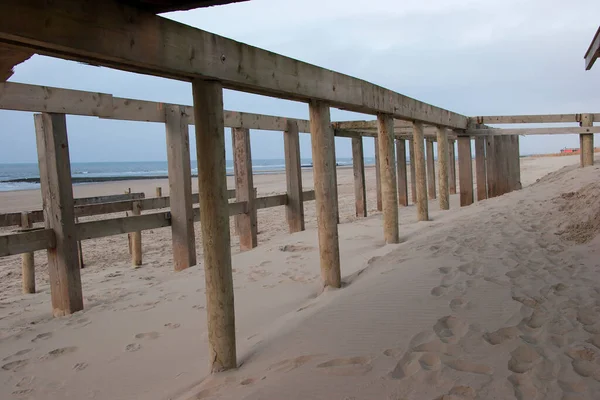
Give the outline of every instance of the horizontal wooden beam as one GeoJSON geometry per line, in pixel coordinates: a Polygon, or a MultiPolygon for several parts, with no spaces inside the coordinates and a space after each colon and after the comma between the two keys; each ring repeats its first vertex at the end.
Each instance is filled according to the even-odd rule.
{"type": "MultiPolygon", "coordinates": [[[[469,126],[473,126],[477,124],[499,124],[544,123],[558,123],[581,122],[581,114],[549,114],[547,115],[522,115],[500,116],[478,116],[469,118],[469,126]]],[[[592,115],[600,121],[600,113],[592,115]]]]}
{"type": "Polygon", "coordinates": [[[458,133],[458,136],[483,136],[506,135],[540,135],[563,134],[599,133],[600,133],[600,126],[596,126],[594,127],[574,127],[552,128],[531,128],[509,129],[473,129],[458,133]]]}
{"type": "Polygon", "coordinates": [[[33,50],[38,53],[131,71],[188,81],[195,79],[211,79],[221,81],[226,88],[298,101],[322,100],[334,107],[371,114],[384,113],[402,119],[461,129],[466,129],[467,120],[465,116],[425,103],[353,77],[322,68],[204,31],[110,0],[100,2],[91,0],[5,0],[0,15],[0,42],[33,50]]]}
{"type": "Polygon", "coordinates": [[[171,225],[171,217],[169,212],[162,212],[142,215],[108,219],[78,223],[76,226],[78,240],[84,240],[121,234],[165,227],[171,225]]]}
{"type": "Polygon", "coordinates": [[[52,229],[35,229],[28,231],[14,233],[6,235],[0,235],[0,257],[3,257],[17,254],[28,253],[39,250],[56,247],[54,232],[52,229]]]}
{"type": "Polygon", "coordinates": [[[600,26],[595,34],[589,47],[584,56],[585,62],[585,69],[590,70],[594,64],[598,57],[600,57],[600,26]]]}
{"type": "Polygon", "coordinates": [[[136,193],[129,193],[112,195],[98,196],[82,198],[78,198],[74,199],[74,206],[82,206],[96,204],[113,202],[142,199],[145,198],[145,194],[141,192],[136,193]]]}

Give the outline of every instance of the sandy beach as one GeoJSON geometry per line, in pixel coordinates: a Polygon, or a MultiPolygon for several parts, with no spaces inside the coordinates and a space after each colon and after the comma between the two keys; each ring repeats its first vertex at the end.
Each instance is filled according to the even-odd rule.
{"type": "MultiPolygon", "coordinates": [[[[236,235],[232,234],[238,370],[209,377],[203,265],[177,273],[172,271],[170,229],[143,231],[143,267],[131,269],[126,234],[83,242],[86,267],[82,272],[85,310],[64,318],[52,318],[44,252],[35,252],[37,295],[21,295],[20,256],[0,258],[0,399],[381,399],[430,400],[507,399],[600,399],[600,299],[598,259],[600,220],[599,167],[578,168],[578,156],[521,158],[522,190],[460,208],[457,195],[451,195],[451,211],[440,211],[436,201],[430,201],[430,222],[417,222],[415,206],[399,208],[401,244],[384,245],[381,215],[375,211],[375,168],[366,168],[369,218],[355,218],[352,168],[338,169],[339,228],[343,289],[322,291],[319,281],[319,261],[314,201],[305,203],[306,231],[289,235],[283,207],[258,210],[258,248],[240,253],[236,235]]],[[[73,188],[75,197],[123,193],[126,188],[152,196],[157,185],[168,195],[167,180],[79,185],[73,188]]],[[[38,191],[0,192],[0,213],[37,209],[42,206],[38,191]]],[[[255,175],[254,181],[259,196],[285,192],[285,174],[255,175]]],[[[312,173],[303,170],[304,191],[312,188],[312,173]]],[[[198,260],[202,260],[200,227],[196,224],[198,260]]]]}

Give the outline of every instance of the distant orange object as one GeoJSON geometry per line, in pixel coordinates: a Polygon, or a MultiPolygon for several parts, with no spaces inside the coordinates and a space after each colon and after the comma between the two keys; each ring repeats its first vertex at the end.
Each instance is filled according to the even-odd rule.
{"type": "Polygon", "coordinates": [[[562,154],[578,154],[580,153],[580,149],[578,148],[563,148],[565,149],[561,149],[560,152],[562,154]]]}

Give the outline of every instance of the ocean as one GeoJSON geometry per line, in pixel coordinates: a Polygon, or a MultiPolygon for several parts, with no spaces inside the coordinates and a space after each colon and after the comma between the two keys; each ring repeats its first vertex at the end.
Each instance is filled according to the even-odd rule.
{"type": "MultiPolygon", "coordinates": [[[[71,162],[71,171],[74,184],[82,184],[98,182],[139,179],[167,178],[167,161],[147,161],[145,162],[71,162]]],[[[15,164],[0,164],[0,191],[26,190],[40,188],[38,163],[17,163],[15,164]]],[[[253,173],[258,174],[280,172],[285,170],[284,159],[253,159],[253,173]]],[[[352,165],[352,158],[338,158],[336,161],[339,166],[352,165]]],[[[233,175],[233,160],[226,160],[227,175],[233,175]]],[[[312,159],[302,159],[301,163],[304,168],[312,167],[312,159]]],[[[192,176],[197,174],[197,162],[192,160],[192,176]]],[[[365,165],[374,165],[374,158],[365,157],[365,165]]]]}

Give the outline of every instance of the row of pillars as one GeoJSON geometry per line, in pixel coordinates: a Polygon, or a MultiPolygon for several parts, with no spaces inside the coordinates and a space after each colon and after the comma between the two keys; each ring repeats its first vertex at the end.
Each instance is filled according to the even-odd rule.
{"type": "MultiPolygon", "coordinates": [[[[211,372],[216,372],[236,367],[235,316],[225,158],[225,133],[223,110],[223,88],[221,82],[194,80],[192,84],[198,169],[199,202],[207,302],[207,323],[211,372]]],[[[36,127],[46,227],[55,231],[56,247],[48,250],[49,267],[54,314],[58,316],[73,313],[83,308],[80,273],[77,261],[76,236],[65,117],[58,114],[36,115],[36,127]]],[[[314,185],[317,214],[320,266],[323,285],[340,288],[341,275],[338,233],[338,212],[334,141],[334,133],[331,125],[329,104],[316,100],[309,103],[314,185]]],[[[166,109],[166,122],[173,237],[173,253],[177,270],[196,264],[195,241],[191,208],[191,184],[187,119],[183,107],[171,106],[166,109]]],[[[396,163],[393,116],[381,114],[377,116],[378,131],[377,152],[384,236],[387,243],[399,243],[398,204],[407,204],[406,160],[396,163]],[[398,185],[397,174],[403,174],[398,185]]],[[[256,246],[256,219],[251,210],[254,199],[249,138],[249,132],[244,129],[233,129],[237,199],[247,202],[249,212],[239,217],[236,222],[244,248],[256,246]]],[[[287,217],[292,231],[304,229],[299,145],[297,127],[290,123],[285,135],[286,162],[294,168],[286,168],[289,204],[287,217]]],[[[413,182],[419,220],[428,221],[426,154],[422,123],[414,122],[413,140],[410,146],[413,182]]],[[[437,136],[439,159],[438,167],[440,207],[448,209],[454,179],[453,146],[448,146],[447,128],[438,128],[437,136]]],[[[471,155],[470,138],[459,137],[458,144],[461,199],[463,205],[463,182],[468,182],[466,174],[471,172],[471,155]]],[[[354,172],[362,171],[362,177],[356,178],[364,183],[364,169],[357,166],[362,163],[362,141],[353,139],[354,172]]],[[[366,215],[364,184],[355,188],[362,200],[357,212],[366,215]]],[[[396,148],[404,159],[406,143],[396,142],[396,148]]],[[[432,152],[428,143],[429,160],[433,161],[432,152]]],[[[436,176],[431,168],[430,177],[436,176]]]]}

